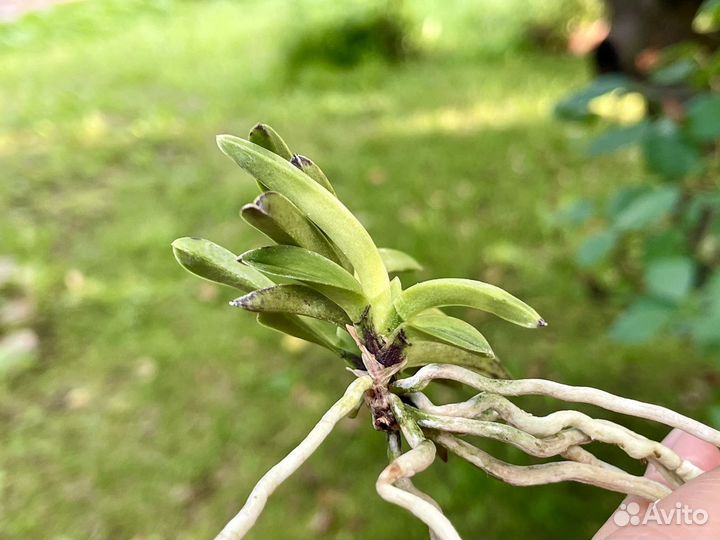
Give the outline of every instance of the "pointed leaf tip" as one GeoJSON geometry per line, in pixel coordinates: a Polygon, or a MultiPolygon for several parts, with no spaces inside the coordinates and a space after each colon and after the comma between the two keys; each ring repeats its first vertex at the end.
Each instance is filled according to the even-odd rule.
{"type": "Polygon", "coordinates": [[[349,317],[339,306],[312,288],[301,285],[287,284],[254,291],[234,300],[234,305],[246,310],[256,312],[296,314],[330,322],[341,327],[350,322],[349,317]]]}
{"type": "Polygon", "coordinates": [[[537,327],[540,328],[547,327],[548,325],[548,324],[545,320],[541,318],[538,322],[537,327]]]}

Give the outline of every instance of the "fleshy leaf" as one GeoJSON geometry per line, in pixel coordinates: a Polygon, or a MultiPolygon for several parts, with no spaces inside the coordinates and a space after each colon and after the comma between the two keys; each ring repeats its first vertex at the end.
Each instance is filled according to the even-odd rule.
{"type": "Polygon", "coordinates": [[[415,330],[423,337],[432,341],[438,340],[452,346],[462,348],[481,355],[491,357],[495,356],[489,344],[482,334],[472,325],[462,320],[445,315],[431,314],[423,314],[412,319],[405,324],[411,341],[415,330]]]}
{"type": "Polygon", "coordinates": [[[317,330],[313,326],[296,315],[279,313],[259,313],[257,317],[258,323],[264,326],[280,332],[286,334],[320,345],[338,354],[341,352],[332,339],[317,330]]]}
{"type": "Polygon", "coordinates": [[[405,350],[407,362],[407,367],[417,367],[433,363],[440,363],[456,365],[471,368],[484,375],[495,378],[506,379],[512,378],[509,373],[497,358],[478,355],[462,349],[441,343],[429,341],[414,341],[405,350]]]}
{"type": "Polygon", "coordinates": [[[273,128],[265,124],[259,123],[250,131],[248,139],[255,144],[258,145],[288,161],[292,159],[293,155],[288,146],[285,142],[273,128]]]}
{"type": "Polygon", "coordinates": [[[388,273],[393,273],[409,271],[417,271],[422,270],[422,266],[411,256],[406,253],[399,250],[388,248],[378,248],[382,259],[388,273]]]}
{"type": "Polygon", "coordinates": [[[330,242],[314,224],[307,219],[294,204],[281,194],[273,191],[269,191],[259,195],[252,204],[245,205],[241,210],[241,215],[244,220],[277,243],[283,245],[290,245],[302,247],[315,252],[335,262],[340,262],[330,242]]]}
{"type": "Polygon", "coordinates": [[[283,194],[329,237],[347,257],[357,274],[365,295],[372,304],[373,322],[377,328],[383,327],[390,311],[389,279],[379,253],[369,234],[348,209],[329,192],[289,163],[271,152],[248,141],[228,135],[221,135],[217,138],[220,149],[240,166],[269,188],[283,194]]]}
{"type": "Polygon", "coordinates": [[[306,157],[298,154],[295,154],[290,161],[293,165],[310,177],[327,190],[334,195],[337,195],[331,183],[323,172],[313,161],[306,157]]]}
{"type": "Polygon", "coordinates": [[[242,262],[264,273],[309,283],[330,286],[351,291],[358,294],[362,294],[362,290],[357,280],[342,267],[317,253],[295,246],[267,246],[248,251],[239,257],[242,262]]]}
{"type": "Polygon", "coordinates": [[[489,312],[518,325],[531,328],[543,327],[547,324],[535,310],[517,298],[500,288],[486,283],[467,279],[447,278],[422,282],[405,290],[394,303],[397,312],[406,322],[427,309],[446,306],[465,306],[489,312]]]}
{"type": "Polygon", "coordinates": [[[394,301],[402,292],[402,284],[399,277],[395,276],[391,281],[390,284],[391,296],[394,301]]]}
{"type": "Polygon", "coordinates": [[[176,240],[172,243],[173,253],[180,265],[190,272],[207,280],[233,287],[246,292],[255,289],[269,287],[275,283],[258,271],[250,267],[240,264],[234,254],[226,249],[208,240],[198,238],[184,237],[176,240]]]}
{"type": "Polygon", "coordinates": [[[286,284],[250,292],[244,296],[230,302],[232,306],[255,312],[292,313],[330,322],[339,326],[343,326],[352,322],[344,311],[336,304],[318,292],[307,286],[292,284],[286,284]]]}

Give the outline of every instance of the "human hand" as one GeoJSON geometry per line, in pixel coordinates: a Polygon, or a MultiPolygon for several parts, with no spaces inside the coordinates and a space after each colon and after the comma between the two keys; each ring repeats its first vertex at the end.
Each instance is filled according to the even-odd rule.
{"type": "MultiPolygon", "coordinates": [[[[657,502],[654,509],[649,508],[652,503],[637,496],[628,496],[593,538],[594,540],[649,539],[665,538],[680,539],[702,539],[717,540],[720,536],[720,450],[713,445],[676,429],[667,436],[663,443],[681,456],[707,472],[676,489],[669,495],[657,502]]],[[[666,484],[659,472],[650,464],[645,476],[666,484]]]]}

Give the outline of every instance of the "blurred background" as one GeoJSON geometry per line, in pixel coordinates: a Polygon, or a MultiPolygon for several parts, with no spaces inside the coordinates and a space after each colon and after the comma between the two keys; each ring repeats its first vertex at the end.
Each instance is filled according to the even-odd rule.
{"type": "MultiPolygon", "coordinates": [[[[295,150],[317,161],[380,245],[408,251],[426,267],[403,283],[443,276],[469,277],[495,283],[532,304],[551,324],[543,331],[531,332],[475,312],[468,313],[515,375],[588,385],[665,405],[720,427],[720,314],[718,153],[720,101],[715,92],[720,61],[715,51],[719,1],[700,2],[557,0],[548,1],[322,0],[89,0],[70,2],[0,0],[0,236],[0,536],[4,538],[209,538],[238,510],[256,479],[298,442],[350,380],[341,362],[326,352],[259,328],[251,315],[226,307],[236,293],[193,278],[174,263],[169,243],[178,236],[201,235],[240,253],[264,239],[239,219],[237,210],[255,196],[255,183],[218,152],[213,138],[220,132],[244,136],[258,120],[274,126],[295,150]]],[[[385,461],[384,439],[363,415],[343,422],[317,454],[274,495],[251,538],[422,538],[427,532],[416,519],[376,497],[374,482],[385,461]]],[[[417,484],[436,498],[464,536],[476,538],[590,538],[622,497],[578,484],[510,488],[455,458],[420,475],[417,484]]],[[[515,449],[484,443],[497,457],[518,463],[530,462],[515,449]]],[[[639,473],[643,467],[609,448],[599,454],[639,473]]],[[[541,415],[559,404],[535,397],[520,403],[541,415]]],[[[666,429],[630,420],[628,425],[651,437],[663,437],[666,429]]]]}

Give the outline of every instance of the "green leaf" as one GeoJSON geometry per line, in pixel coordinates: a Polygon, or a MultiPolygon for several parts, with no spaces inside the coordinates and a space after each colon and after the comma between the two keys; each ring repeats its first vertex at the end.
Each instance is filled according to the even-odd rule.
{"type": "MultiPolygon", "coordinates": [[[[489,344],[482,334],[472,325],[462,320],[445,315],[431,314],[421,314],[406,323],[405,328],[418,331],[421,336],[432,341],[437,340],[453,346],[462,348],[475,353],[490,357],[495,356],[489,344]]],[[[412,341],[413,333],[409,332],[408,334],[412,341]]]]}
{"type": "Polygon", "coordinates": [[[333,339],[321,330],[319,326],[312,325],[310,321],[306,321],[295,315],[280,313],[258,313],[257,320],[259,324],[266,327],[324,347],[340,355],[341,351],[333,339]]]}
{"type": "Polygon", "coordinates": [[[313,161],[306,157],[298,154],[295,154],[290,161],[293,165],[310,177],[327,190],[334,195],[337,195],[331,183],[323,172],[313,161]]]}
{"type": "Polygon", "coordinates": [[[578,121],[586,121],[596,116],[589,109],[589,105],[592,100],[603,95],[613,91],[618,91],[623,92],[632,88],[632,82],[627,77],[620,75],[602,75],[592,81],[590,85],[566,98],[557,104],[555,110],[555,115],[562,119],[578,121]]]}
{"type": "Polygon", "coordinates": [[[665,329],[672,319],[675,312],[673,307],[663,302],[649,298],[643,298],[637,301],[616,320],[610,330],[610,337],[618,342],[626,344],[638,344],[646,342],[656,337],[665,329]]]}
{"type": "Polygon", "coordinates": [[[610,129],[592,141],[588,148],[587,152],[589,156],[594,157],[612,153],[630,146],[638,144],[643,141],[645,136],[648,131],[648,123],[644,121],[636,124],[610,129]]]}
{"type": "Polygon", "coordinates": [[[578,250],[576,257],[578,264],[582,267],[588,267],[596,265],[605,259],[614,247],[617,240],[617,235],[611,230],[607,230],[595,234],[587,238],[578,250]]]}
{"type": "Polygon", "coordinates": [[[493,378],[510,379],[511,377],[509,373],[497,358],[484,356],[472,353],[466,350],[433,341],[425,341],[420,340],[412,342],[410,346],[406,348],[407,367],[418,367],[433,363],[439,363],[457,365],[470,368],[482,374],[493,378]]]}
{"type": "Polygon", "coordinates": [[[293,155],[288,146],[285,142],[273,128],[265,124],[259,123],[250,132],[248,138],[252,143],[256,144],[288,161],[292,159],[293,155]]]}
{"type": "Polygon", "coordinates": [[[555,217],[558,222],[561,223],[577,226],[582,225],[588,221],[593,215],[595,211],[593,202],[586,199],[579,199],[566,206],[556,213],[555,217]]]}
{"type": "Polygon", "coordinates": [[[342,267],[317,253],[295,246],[268,246],[251,250],[243,254],[239,258],[242,262],[264,273],[309,283],[331,286],[362,294],[362,290],[357,280],[342,267]]]}
{"type": "Polygon", "coordinates": [[[218,139],[218,144],[222,151],[253,176],[271,189],[280,192],[292,202],[333,241],[348,259],[357,274],[365,295],[372,305],[373,321],[377,329],[383,328],[390,313],[389,279],[380,255],[370,236],[349,210],[325,189],[289,163],[270,152],[250,142],[228,135],[220,135],[218,139]]]}
{"type": "Polygon", "coordinates": [[[395,273],[409,271],[417,271],[422,270],[422,266],[411,256],[399,250],[387,248],[379,248],[379,251],[384,264],[388,273],[395,273]]]}
{"type": "Polygon", "coordinates": [[[399,315],[406,321],[410,320],[420,313],[428,309],[446,306],[465,306],[489,312],[516,324],[531,328],[543,327],[547,324],[534,309],[502,289],[486,283],[466,279],[446,278],[427,281],[415,285],[405,290],[397,299],[394,304],[399,315]]]}
{"type": "Polygon", "coordinates": [[[653,261],[648,265],[645,275],[645,281],[648,293],[657,298],[677,303],[686,298],[691,291],[695,278],[695,263],[687,257],[668,257],[653,261]]]}
{"type": "Polygon", "coordinates": [[[710,142],[720,138],[720,96],[714,95],[704,95],[697,97],[690,102],[687,107],[687,128],[690,135],[697,140],[704,142],[710,142]]]}
{"type": "Polygon", "coordinates": [[[618,189],[608,201],[606,211],[608,218],[614,220],[633,202],[641,196],[651,191],[652,190],[645,186],[631,186],[618,189]]]}
{"type": "Polygon", "coordinates": [[[339,306],[312,288],[301,285],[286,284],[250,292],[244,296],[230,302],[232,306],[255,312],[290,313],[327,321],[342,327],[352,322],[339,306]]]}
{"type": "Polygon", "coordinates": [[[399,277],[395,276],[391,281],[390,284],[391,296],[394,301],[402,292],[402,284],[399,277]]]}
{"type": "Polygon", "coordinates": [[[644,258],[646,263],[656,259],[673,256],[683,255],[686,250],[687,239],[683,231],[677,228],[671,228],[652,235],[645,236],[644,249],[644,258]]]}
{"type": "Polygon", "coordinates": [[[698,64],[691,58],[681,58],[660,68],[652,73],[651,78],[652,82],[659,85],[675,85],[685,83],[698,71],[698,64]]]}
{"type": "Polygon", "coordinates": [[[703,169],[703,160],[698,147],[689,143],[670,120],[656,123],[644,139],[643,149],[646,162],[650,170],[666,178],[677,178],[698,172],[703,169]]]}
{"type": "Polygon", "coordinates": [[[619,213],[614,223],[614,227],[620,231],[641,229],[657,222],[672,212],[680,198],[680,192],[678,188],[670,186],[651,191],[636,197],[630,202],[624,210],[619,213]]]}
{"type": "Polygon", "coordinates": [[[190,272],[207,280],[226,285],[245,291],[273,286],[274,282],[259,272],[239,263],[236,256],[226,249],[208,240],[198,238],[185,237],[175,240],[172,244],[173,253],[180,265],[190,272]]]}
{"type": "Polygon", "coordinates": [[[297,246],[313,251],[335,262],[340,262],[329,241],[316,226],[305,217],[296,206],[281,194],[273,191],[269,191],[259,195],[252,204],[245,205],[241,210],[241,215],[245,221],[262,232],[278,244],[297,246]]]}
{"type": "Polygon", "coordinates": [[[708,33],[717,31],[720,26],[720,0],[705,0],[700,7],[693,23],[693,28],[696,32],[703,33],[708,33]]]}

